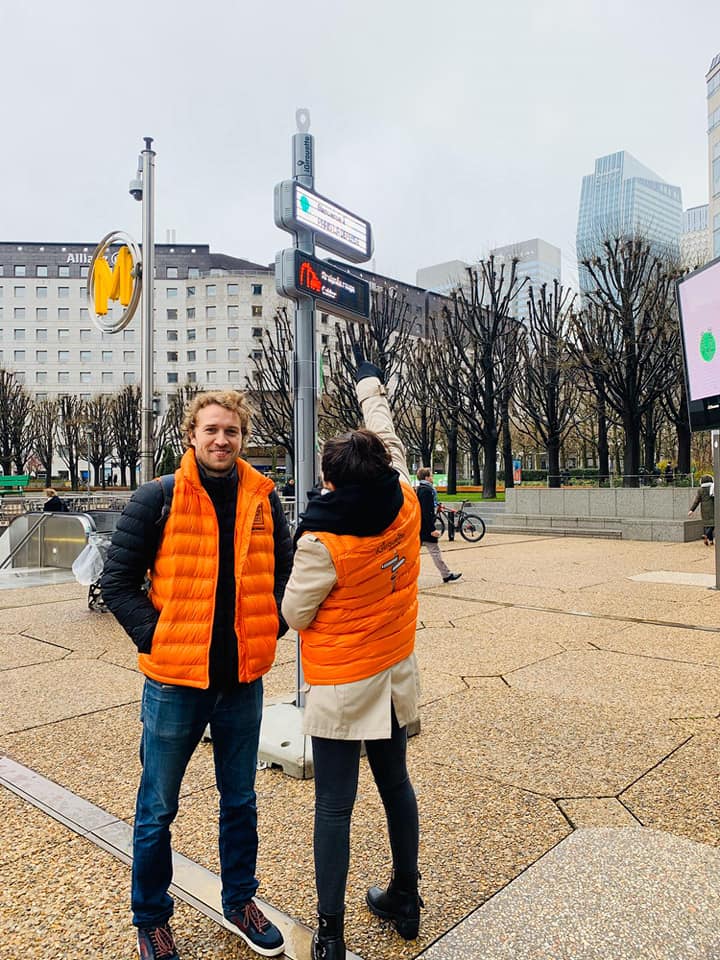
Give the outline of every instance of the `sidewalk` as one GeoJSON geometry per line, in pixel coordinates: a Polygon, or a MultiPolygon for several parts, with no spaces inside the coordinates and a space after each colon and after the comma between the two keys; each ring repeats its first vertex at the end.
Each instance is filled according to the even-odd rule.
{"type": "MultiPolygon", "coordinates": [[[[491,960],[693,960],[720,959],[720,597],[711,589],[714,555],[700,543],[670,544],[488,534],[479,545],[444,542],[446,560],[464,579],[444,586],[424,555],[417,650],[423,676],[422,731],[409,745],[409,762],[420,805],[423,914],[420,939],[407,944],[370,917],[364,907],[364,888],[390,875],[382,809],[364,761],[354,819],[347,903],[347,947],[364,960],[484,958],[491,960]]],[[[142,683],[131,644],[110,615],[86,611],[86,589],[70,583],[0,591],[0,765],[22,764],[102,810],[120,829],[131,825],[138,772],[138,704],[142,683]]],[[[126,864],[7,789],[0,786],[0,862],[4,874],[2,958],[88,957],[127,960],[135,954],[128,907],[129,874],[126,864]]],[[[312,851],[313,786],[273,769],[258,771],[260,896],[293,921],[314,926],[312,851]]],[[[216,875],[217,804],[210,745],[203,744],[191,762],[173,838],[175,851],[216,875]]],[[[179,900],[174,925],[182,959],[254,957],[244,945],[201,913],[179,900]]],[[[283,640],[266,683],[266,698],[280,697],[294,689],[294,642],[283,640]]],[[[309,933],[299,928],[288,955],[307,960],[309,933]]]]}

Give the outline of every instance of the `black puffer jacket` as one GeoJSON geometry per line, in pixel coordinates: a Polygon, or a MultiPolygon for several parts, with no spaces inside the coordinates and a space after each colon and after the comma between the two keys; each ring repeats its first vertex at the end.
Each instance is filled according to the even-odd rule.
{"type": "Polygon", "coordinates": [[[435,494],[433,486],[429,483],[421,480],[416,488],[416,492],[421,508],[421,527],[420,536],[421,542],[426,542],[437,543],[437,539],[431,535],[435,529],[435,494]]]}
{"type": "MultiPolygon", "coordinates": [[[[101,583],[103,600],[132,639],[140,652],[149,652],[154,631],[159,615],[143,588],[148,571],[152,568],[163,527],[161,517],[164,501],[161,483],[154,480],[144,484],[135,491],[119,519],[105,563],[101,583]]],[[[280,615],[280,606],[292,565],[292,544],[288,527],[279,498],[274,490],[268,495],[273,520],[275,571],[274,594],[280,620],[279,637],[287,630],[287,625],[280,615]]]]}

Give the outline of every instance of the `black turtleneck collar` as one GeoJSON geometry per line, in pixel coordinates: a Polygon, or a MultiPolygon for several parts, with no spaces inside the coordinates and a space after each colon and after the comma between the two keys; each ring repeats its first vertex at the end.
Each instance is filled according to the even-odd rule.
{"type": "Polygon", "coordinates": [[[396,518],[403,504],[403,496],[398,473],[393,470],[373,484],[351,485],[322,493],[316,490],[308,492],[309,501],[306,510],[302,513],[295,537],[295,542],[304,532],[313,531],[328,532],[341,535],[373,536],[383,532],[396,518]]]}

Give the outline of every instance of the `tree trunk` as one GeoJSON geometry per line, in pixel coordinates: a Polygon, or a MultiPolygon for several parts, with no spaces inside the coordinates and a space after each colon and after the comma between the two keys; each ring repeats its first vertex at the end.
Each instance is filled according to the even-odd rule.
{"type": "Polygon", "coordinates": [[[551,488],[561,488],[560,463],[560,444],[555,440],[549,440],[546,449],[548,461],[548,486],[551,488]]]}
{"type": "Polygon", "coordinates": [[[609,483],[610,473],[609,458],[610,460],[608,432],[604,404],[599,404],[597,414],[598,436],[597,445],[599,477],[599,486],[607,486],[609,483]]]}
{"type": "Polygon", "coordinates": [[[677,468],[679,473],[688,475],[691,471],[691,445],[692,435],[689,424],[684,420],[676,423],[677,444],[678,448],[677,468]]]}
{"type": "Polygon", "coordinates": [[[510,430],[510,422],[507,407],[504,407],[501,414],[502,418],[502,438],[503,460],[504,480],[506,489],[514,487],[513,459],[512,452],[512,440],[510,430]]]}
{"type": "Polygon", "coordinates": [[[624,472],[623,481],[623,487],[637,487],[639,483],[640,445],[640,424],[636,417],[628,415],[623,418],[623,425],[625,444],[623,467],[624,472]]]}
{"type": "Polygon", "coordinates": [[[495,499],[497,494],[497,441],[495,437],[487,439],[483,446],[483,499],[495,499]]]}
{"type": "Polygon", "coordinates": [[[470,440],[470,452],[472,476],[473,485],[479,486],[481,482],[480,463],[480,444],[476,437],[470,440]]]}
{"type": "Polygon", "coordinates": [[[458,451],[458,436],[457,431],[451,431],[447,437],[448,444],[447,483],[447,494],[454,495],[457,493],[457,473],[458,451]]]}

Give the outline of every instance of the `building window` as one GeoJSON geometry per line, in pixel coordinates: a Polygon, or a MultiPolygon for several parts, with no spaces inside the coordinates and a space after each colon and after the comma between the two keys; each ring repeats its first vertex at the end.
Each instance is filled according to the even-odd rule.
{"type": "Polygon", "coordinates": [[[70,278],[70,270],[69,266],[62,266],[62,265],[58,267],[58,278],[70,278]]]}
{"type": "Polygon", "coordinates": [[[199,278],[200,274],[199,268],[193,267],[188,268],[188,279],[195,279],[199,278]]]}
{"type": "Polygon", "coordinates": [[[89,267],[87,266],[81,266],[80,271],[80,277],[83,278],[87,278],[88,276],[89,271],[89,267]]]}
{"type": "Polygon", "coordinates": [[[126,363],[135,363],[135,350],[123,350],[123,361],[126,363]]]}
{"type": "Polygon", "coordinates": [[[25,384],[26,380],[26,375],[25,371],[15,371],[14,376],[15,381],[19,384],[25,384]]]}
{"type": "Polygon", "coordinates": [[[178,362],[178,351],[167,351],[167,362],[178,362]]]}
{"type": "Polygon", "coordinates": [[[58,362],[69,362],[70,356],[69,350],[59,350],[57,354],[57,358],[58,362]]]}
{"type": "Polygon", "coordinates": [[[108,363],[112,362],[113,356],[113,350],[103,350],[101,354],[103,364],[104,363],[108,363]]]}
{"type": "Polygon", "coordinates": [[[70,289],[68,286],[58,286],[58,298],[69,298],[70,289]]]}
{"type": "Polygon", "coordinates": [[[127,385],[128,384],[134,384],[136,380],[136,375],[134,371],[130,371],[123,374],[123,383],[127,385]]]}
{"type": "Polygon", "coordinates": [[[48,337],[48,333],[47,328],[36,328],[36,341],[47,341],[48,337]]]}
{"type": "Polygon", "coordinates": [[[235,283],[227,283],[227,296],[239,296],[239,284],[235,283]]]}
{"type": "Polygon", "coordinates": [[[23,349],[19,349],[14,351],[14,362],[25,362],[26,356],[26,351],[23,349]]]}
{"type": "Polygon", "coordinates": [[[178,279],[178,268],[175,266],[168,266],[166,270],[166,279],[178,279]]]}
{"type": "Polygon", "coordinates": [[[252,284],[252,295],[257,296],[262,295],[262,284],[252,284]]]}
{"type": "Polygon", "coordinates": [[[187,341],[196,341],[196,330],[193,328],[188,328],[186,332],[187,341]]]}
{"type": "Polygon", "coordinates": [[[193,319],[194,321],[196,314],[196,312],[194,307],[190,308],[188,308],[186,312],[186,316],[188,320],[193,319]]]}
{"type": "Polygon", "coordinates": [[[26,269],[25,265],[17,265],[17,263],[14,267],[14,277],[26,277],[26,269]]]}
{"type": "Polygon", "coordinates": [[[229,340],[239,340],[239,327],[235,326],[231,326],[227,328],[227,336],[229,340]]]}
{"type": "Polygon", "coordinates": [[[187,374],[187,379],[189,383],[196,383],[197,381],[197,375],[195,371],[189,371],[187,374]]]}
{"type": "Polygon", "coordinates": [[[206,332],[206,336],[208,340],[216,340],[216,327],[207,327],[206,332]]]}
{"type": "Polygon", "coordinates": [[[91,382],[91,371],[81,371],[79,377],[80,375],[80,384],[86,384],[91,382]]]}
{"type": "Polygon", "coordinates": [[[206,319],[216,319],[216,308],[213,304],[213,306],[206,306],[206,319]]]}
{"type": "Polygon", "coordinates": [[[227,310],[228,320],[239,320],[239,305],[228,305],[227,310]]]}
{"type": "Polygon", "coordinates": [[[70,335],[70,330],[67,328],[58,328],[58,339],[61,340],[69,339],[70,335]]]}
{"type": "Polygon", "coordinates": [[[41,371],[36,371],[35,376],[35,383],[47,383],[48,375],[47,370],[41,371]]]}
{"type": "Polygon", "coordinates": [[[58,308],[58,320],[62,322],[69,322],[69,308],[58,308]]]}
{"type": "Polygon", "coordinates": [[[14,319],[25,319],[25,307],[15,307],[13,313],[14,319]]]}
{"type": "Polygon", "coordinates": [[[259,327],[253,327],[252,330],[252,336],[256,338],[261,338],[263,334],[263,328],[259,327]]]}
{"type": "Polygon", "coordinates": [[[92,362],[91,351],[87,350],[81,350],[79,353],[80,362],[88,363],[92,362]]]}
{"type": "Polygon", "coordinates": [[[251,355],[252,359],[261,359],[263,355],[263,354],[262,350],[258,350],[256,349],[251,351],[251,355]]]}
{"type": "Polygon", "coordinates": [[[196,360],[196,350],[188,350],[186,354],[187,360],[189,362],[195,362],[196,360]]]}
{"type": "Polygon", "coordinates": [[[36,286],[36,298],[47,298],[48,292],[48,286],[36,286]]]}
{"type": "Polygon", "coordinates": [[[36,277],[48,277],[48,268],[46,265],[42,266],[38,265],[36,268],[36,277]]]}
{"type": "Polygon", "coordinates": [[[25,286],[14,286],[14,297],[18,299],[25,299],[26,290],[25,286]]]}
{"type": "Polygon", "coordinates": [[[217,383],[217,372],[214,370],[207,370],[206,373],[206,383],[217,383]]]}
{"type": "Polygon", "coordinates": [[[228,382],[237,382],[239,379],[239,370],[235,369],[228,370],[228,382]]]}
{"type": "Polygon", "coordinates": [[[206,350],[206,360],[209,361],[215,362],[217,358],[217,352],[216,348],[211,348],[206,350]]]}
{"type": "Polygon", "coordinates": [[[167,384],[178,384],[178,372],[167,372],[167,384]]]}
{"type": "Polygon", "coordinates": [[[167,341],[178,341],[178,330],[167,330],[167,341]]]}
{"type": "Polygon", "coordinates": [[[178,318],[178,312],[177,308],[171,308],[166,310],[166,319],[169,321],[176,321],[178,318]]]}
{"type": "Polygon", "coordinates": [[[36,350],[36,362],[41,363],[47,363],[48,355],[47,350],[36,350]]]}
{"type": "Polygon", "coordinates": [[[59,385],[60,384],[65,384],[69,383],[69,371],[59,371],[57,375],[59,385]]]}
{"type": "Polygon", "coordinates": [[[206,297],[215,297],[217,292],[216,284],[206,284],[205,293],[206,291],[206,297]]]}
{"type": "Polygon", "coordinates": [[[104,384],[109,384],[113,382],[113,371],[101,371],[101,382],[104,384]]]}
{"type": "Polygon", "coordinates": [[[89,341],[91,337],[91,330],[87,328],[81,328],[79,332],[79,337],[81,341],[89,341]]]}
{"type": "Polygon", "coordinates": [[[83,320],[88,320],[89,318],[89,313],[87,308],[80,308],[80,319],[83,320]]]}
{"type": "Polygon", "coordinates": [[[123,331],[123,341],[134,341],[135,337],[135,331],[131,329],[129,330],[127,329],[123,331]]]}
{"type": "Polygon", "coordinates": [[[320,317],[321,323],[326,324],[328,323],[328,314],[326,313],[321,313],[320,317]]]}
{"type": "Polygon", "coordinates": [[[24,328],[15,328],[13,332],[13,339],[17,341],[18,340],[25,340],[26,336],[26,332],[24,328]]]}
{"type": "Polygon", "coordinates": [[[177,297],[178,293],[178,288],[172,287],[168,287],[166,291],[166,296],[169,298],[177,297]]]}
{"type": "Polygon", "coordinates": [[[227,352],[227,358],[229,362],[239,362],[239,348],[229,348],[227,352]]]}
{"type": "Polygon", "coordinates": [[[196,287],[193,285],[191,285],[186,288],[186,294],[188,298],[193,297],[195,296],[196,292],[196,287]]]}
{"type": "Polygon", "coordinates": [[[261,317],[263,312],[262,305],[253,305],[251,309],[253,317],[261,317]]]}
{"type": "Polygon", "coordinates": [[[87,297],[87,287],[82,285],[79,289],[79,293],[80,299],[86,299],[87,297]]]}

